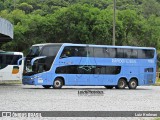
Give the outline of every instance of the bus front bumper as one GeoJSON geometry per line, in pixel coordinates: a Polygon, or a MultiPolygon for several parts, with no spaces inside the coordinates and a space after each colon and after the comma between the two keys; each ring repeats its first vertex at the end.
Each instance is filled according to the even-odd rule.
{"type": "Polygon", "coordinates": [[[22,83],[25,85],[35,85],[35,81],[36,81],[34,77],[35,76],[24,76],[22,80],[22,83]]]}

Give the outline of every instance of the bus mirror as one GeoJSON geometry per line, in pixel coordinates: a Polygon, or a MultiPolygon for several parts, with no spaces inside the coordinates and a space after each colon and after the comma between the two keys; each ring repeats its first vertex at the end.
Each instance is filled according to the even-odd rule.
{"type": "Polygon", "coordinates": [[[20,62],[23,60],[25,60],[25,57],[23,57],[18,60],[17,65],[20,65],[20,62]]]}
{"type": "Polygon", "coordinates": [[[31,66],[33,66],[34,62],[39,59],[46,58],[46,56],[39,56],[41,57],[36,57],[31,60],[31,66]]]}

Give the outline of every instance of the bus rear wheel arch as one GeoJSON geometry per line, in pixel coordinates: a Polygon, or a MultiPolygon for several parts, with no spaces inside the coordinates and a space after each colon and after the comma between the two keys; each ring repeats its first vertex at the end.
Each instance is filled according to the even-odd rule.
{"type": "Polygon", "coordinates": [[[114,87],[117,89],[125,89],[125,88],[127,85],[127,79],[125,78],[120,78],[118,81],[117,86],[114,87]]]}
{"type": "Polygon", "coordinates": [[[136,88],[138,85],[138,79],[136,78],[131,78],[128,84],[129,89],[136,89],[136,88]]]}
{"type": "Polygon", "coordinates": [[[53,87],[54,89],[58,89],[62,88],[62,87],[64,84],[64,79],[62,77],[59,77],[55,78],[55,79],[53,83],[53,87]]]}

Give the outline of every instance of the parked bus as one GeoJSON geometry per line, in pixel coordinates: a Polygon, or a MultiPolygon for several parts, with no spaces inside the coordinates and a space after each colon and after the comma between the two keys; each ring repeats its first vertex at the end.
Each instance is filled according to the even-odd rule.
{"type": "Polygon", "coordinates": [[[0,79],[1,81],[5,80],[3,81],[14,80],[22,80],[23,69],[24,67],[24,62],[23,60],[19,61],[18,60],[19,60],[23,57],[23,53],[19,52],[12,52],[0,51],[0,79]],[[19,62],[19,65],[18,63],[19,62]]]}
{"type": "Polygon", "coordinates": [[[131,89],[136,89],[137,86],[155,84],[156,76],[156,63],[157,59],[156,54],[156,49],[149,47],[143,47],[121,46],[95,45],[81,44],[72,44],[68,43],[58,44],[53,43],[49,44],[39,44],[33,46],[41,46],[37,55],[31,59],[28,66],[26,63],[26,69],[29,65],[30,69],[30,70],[25,73],[23,77],[23,84],[34,85],[41,85],[45,88],[49,88],[51,87],[56,88],[60,88],[63,86],[104,86],[108,89],[112,89],[114,87],[118,89],[123,89],[128,86],[130,90],[131,89]]]}

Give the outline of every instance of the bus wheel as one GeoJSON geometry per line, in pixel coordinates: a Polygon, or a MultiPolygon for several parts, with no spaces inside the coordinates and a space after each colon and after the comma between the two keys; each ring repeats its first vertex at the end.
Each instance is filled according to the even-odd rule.
{"type": "Polygon", "coordinates": [[[118,84],[115,88],[118,89],[124,89],[125,88],[127,84],[126,80],[123,79],[119,79],[118,84]]]}
{"type": "Polygon", "coordinates": [[[138,84],[136,79],[131,79],[128,84],[129,89],[136,89],[136,88],[138,84]]]}
{"type": "Polygon", "coordinates": [[[53,88],[56,89],[60,89],[63,85],[63,80],[59,78],[56,78],[54,81],[53,88]]]}
{"type": "Polygon", "coordinates": [[[106,89],[112,89],[114,87],[112,86],[105,86],[106,89]]]}
{"type": "Polygon", "coordinates": [[[42,86],[46,89],[48,89],[52,86],[48,85],[44,85],[42,86]]]}

